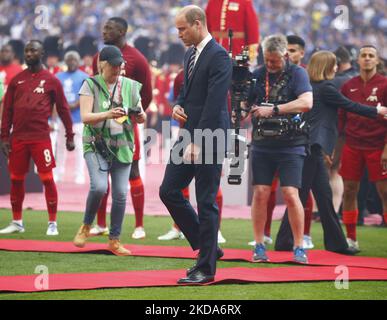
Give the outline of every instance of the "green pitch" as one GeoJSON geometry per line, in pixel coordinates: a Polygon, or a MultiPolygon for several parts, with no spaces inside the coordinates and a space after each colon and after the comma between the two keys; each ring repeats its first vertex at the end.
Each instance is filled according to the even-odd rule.
{"type": "MultiPolygon", "coordinates": [[[[18,294],[0,293],[0,300],[11,299],[150,299],[158,300],[163,299],[185,300],[194,299],[216,300],[227,299],[248,300],[263,299],[387,299],[387,282],[379,281],[371,281],[359,282],[354,281],[349,283],[349,290],[337,290],[333,282],[270,284],[218,285],[201,287],[134,288],[32,293],[18,294]]],[[[185,269],[192,266],[194,260],[184,259],[173,259],[138,257],[121,257],[92,254],[68,254],[52,253],[12,252],[0,251],[0,276],[7,275],[33,275],[37,265],[46,265],[50,273],[110,272],[117,271],[167,269],[185,269]]],[[[58,226],[60,235],[55,237],[49,237],[45,235],[47,224],[47,213],[25,210],[24,215],[24,223],[26,230],[24,234],[1,235],[0,238],[27,239],[58,241],[72,241],[73,238],[81,223],[83,215],[79,213],[59,212],[58,217],[58,226]]],[[[132,214],[125,217],[121,241],[126,244],[189,246],[186,240],[158,241],[157,237],[170,229],[171,219],[167,217],[145,217],[145,226],[147,238],[143,240],[132,240],[130,236],[133,230],[134,218],[132,214]]],[[[369,227],[358,227],[358,238],[362,251],[360,255],[379,257],[387,257],[387,228],[369,227]]],[[[249,220],[225,219],[222,222],[222,232],[227,241],[223,248],[234,248],[249,249],[247,242],[252,240],[252,228],[249,220]]],[[[234,267],[269,268],[274,266],[265,264],[260,265],[243,262],[218,262],[218,268],[234,267]]],[[[312,229],[313,241],[316,249],[323,249],[321,224],[313,222],[312,229]]],[[[10,210],[0,210],[0,228],[7,226],[11,218],[10,210]]],[[[91,238],[90,242],[100,242],[107,243],[107,237],[91,238]]],[[[279,226],[279,222],[273,222],[272,235],[276,234],[279,226]]],[[[273,246],[268,246],[269,251],[273,246]]],[[[280,267],[286,265],[274,265],[280,267]]]]}

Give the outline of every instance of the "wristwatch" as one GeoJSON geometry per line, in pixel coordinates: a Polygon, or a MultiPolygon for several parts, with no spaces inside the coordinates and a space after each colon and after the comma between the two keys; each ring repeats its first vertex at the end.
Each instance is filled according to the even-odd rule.
{"type": "Polygon", "coordinates": [[[274,105],[272,111],[274,116],[280,115],[279,114],[279,109],[277,105],[274,105]]]}

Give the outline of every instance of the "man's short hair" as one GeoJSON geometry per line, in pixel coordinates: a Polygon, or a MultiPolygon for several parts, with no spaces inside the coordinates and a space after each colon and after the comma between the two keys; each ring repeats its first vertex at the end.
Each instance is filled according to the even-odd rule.
{"type": "Polygon", "coordinates": [[[68,58],[72,57],[75,58],[79,63],[81,59],[79,54],[77,51],[73,50],[70,50],[72,51],[68,51],[64,56],[64,58],[65,62],[68,58]]]}
{"type": "Polygon", "coordinates": [[[339,46],[334,52],[334,53],[336,57],[338,65],[339,64],[346,63],[350,63],[351,61],[351,56],[349,51],[343,46],[339,46]]]}
{"type": "Polygon", "coordinates": [[[267,51],[270,52],[277,52],[281,54],[281,55],[285,55],[287,51],[287,47],[288,43],[286,38],[284,35],[278,34],[276,35],[272,35],[268,36],[263,40],[262,44],[263,52],[267,51]]]}
{"type": "Polygon", "coordinates": [[[360,51],[365,48],[371,48],[375,49],[375,50],[378,54],[378,50],[374,45],[366,44],[368,45],[364,45],[359,49],[359,53],[360,55],[360,51]]]}
{"type": "Polygon", "coordinates": [[[300,37],[296,35],[288,35],[287,38],[288,44],[294,45],[298,45],[303,49],[305,49],[305,41],[300,37]]]}
{"type": "Polygon", "coordinates": [[[26,45],[29,43],[35,42],[36,43],[41,44],[39,45],[43,48],[41,49],[44,49],[44,43],[41,41],[37,39],[34,39],[27,41],[26,45]]]}
{"type": "Polygon", "coordinates": [[[108,21],[112,21],[118,24],[125,32],[126,33],[128,29],[128,24],[125,19],[124,19],[120,17],[113,17],[108,20],[108,21]]]}
{"type": "Polygon", "coordinates": [[[199,7],[192,5],[191,7],[191,5],[184,8],[183,8],[186,20],[191,26],[197,20],[198,20],[204,25],[206,25],[206,15],[204,11],[204,10],[199,7]]]}

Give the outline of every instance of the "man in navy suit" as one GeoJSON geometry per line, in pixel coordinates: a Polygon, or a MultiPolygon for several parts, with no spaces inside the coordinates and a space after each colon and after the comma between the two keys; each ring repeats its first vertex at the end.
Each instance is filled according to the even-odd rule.
{"type": "Polygon", "coordinates": [[[175,22],[179,37],[189,49],[185,55],[184,64],[184,83],[173,110],[172,118],[185,123],[180,133],[180,138],[171,151],[171,155],[160,190],[160,197],[174,220],[186,237],[193,250],[199,250],[197,261],[193,267],[187,270],[187,276],[179,280],[178,283],[206,283],[214,280],[216,268],[216,260],[222,256],[223,252],[217,247],[218,209],[215,199],[219,187],[223,160],[225,153],[225,140],[226,132],[230,125],[230,118],[227,107],[227,93],[231,83],[232,69],[232,63],[226,51],[212,38],[207,29],[205,12],[199,7],[191,5],[185,7],[177,14],[175,22]],[[194,177],[198,211],[198,215],[189,202],[183,196],[181,190],[189,185],[194,177]]]}

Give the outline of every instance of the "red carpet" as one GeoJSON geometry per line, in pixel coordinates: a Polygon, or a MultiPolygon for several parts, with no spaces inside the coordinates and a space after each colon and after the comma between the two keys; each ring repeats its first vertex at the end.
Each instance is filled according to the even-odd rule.
{"type": "MultiPolygon", "coordinates": [[[[30,240],[0,239],[0,250],[15,251],[46,252],[71,253],[86,253],[113,254],[107,249],[107,245],[103,243],[88,243],[85,248],[81,249],[77,248],[70,242],[53,242],[38,240],[30,240]]],[[[308,256],[310,265],[327,266],[333,266],[342,265],[354,267],[381,269],[387,269],[387,258],[364,257],[356,256],[348,256],[334,253],[322,250],[310,250],[308,256]]],[[[188,247],[158,246],[132,245],[126,245],[132,252],[132,256],[141,256],[171,258],[187,258],[191,259],[195,258],[195,253],[188,247]]],[[[225,254],[222,260],[227,261],[246,261],[251,262],[252,254],[252,250],[232,249],[224,249],[225,254]]],[[[268,251],[269,260],[273,263],[287,263],[292,262],[292,252],[282,252],[268,251]]]]}
{"type": "MultiPolygon", "coordinates": [[[[64,290],[79,290],[109,288],[177,286],[176,280],[185,275],[185,270],[153,270],[148,271],[108,272],[103,273],[71,274],[53,274],[49,276],[47,285],[42,290],[42,282],[39,282],[39,275],[19,276],[0,276],[0,291],[5,292],[30,292],[64,290]]],[[[209,284],[256,283],[291,282],[328,281],[335,281],[341,272],[335,272],[335,267],[309,267],[266,268],[230,268],[218,269],[215,281],[209,284]]],[[[357,268],[350,267],[348,270],[349,277],[349,281],[374,280],[387,280],[387,271],[379,269],[357,268]]]]}

